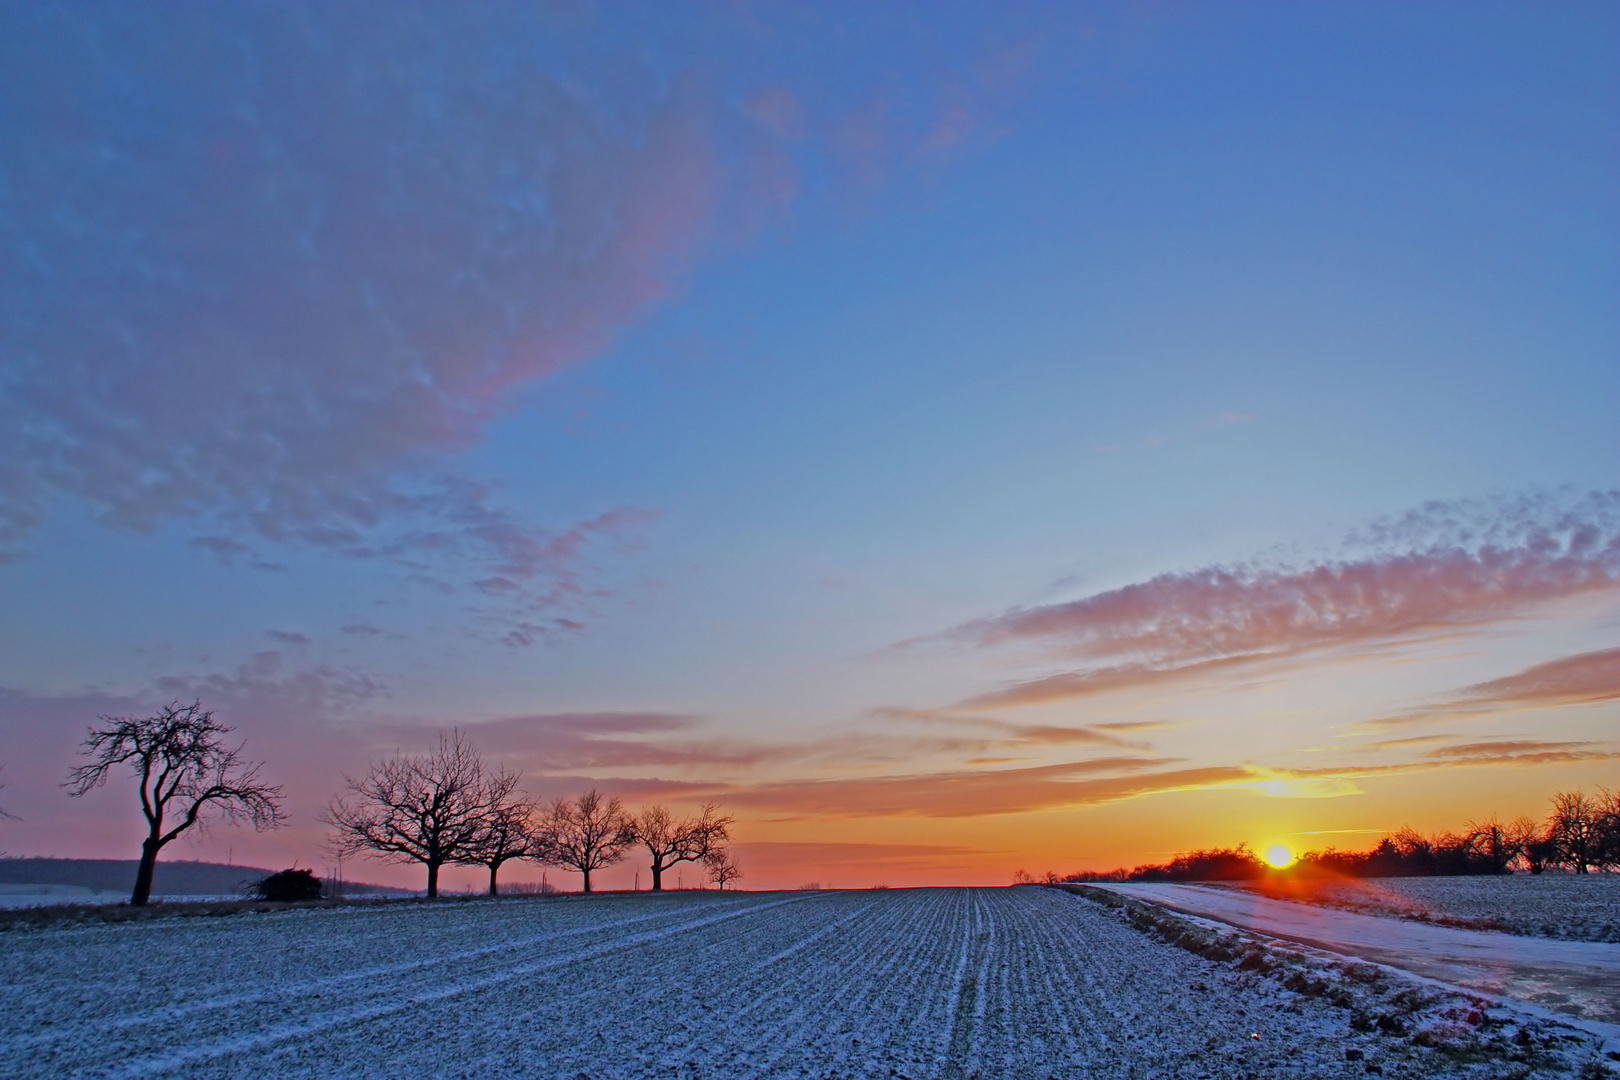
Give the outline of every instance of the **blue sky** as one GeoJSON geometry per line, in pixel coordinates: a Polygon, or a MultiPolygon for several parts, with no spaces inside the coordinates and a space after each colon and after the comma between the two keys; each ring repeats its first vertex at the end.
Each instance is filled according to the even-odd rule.
{"type": "Polygon", "coordinates": [[[11,851],[114,855],[130,845],[117,791],[71,805],[53,785],[92,716],[199,695],[234,722],[298,801],[289,831],[208,841],[318,861],[317,807],[373,756],[462,723],[548,797],[596,782],[634,802],[718,797],[738,813],[760,885],[845,874],[1002,881],[1015,863],[1060,864],[1337,827],[1453,826],[1469,815],[1535,813],[1555,787],[1613,783],[1620,530],[1616,13],[1609,5],[976,5],[144,6],[33,4],[7,8],[0,67],[0,715],[11,851]],[[985,704],[1008,687],[1135,666],[1154,676],[1039,704],[985,704]],[[1053,769],[1072,785],[1024,803],[974,795],[1032,784],[1053,769]],[[1385,720],[1423,742],[1347,751],[1385,720]],[[1254,785],[1281,777],[1327,799],[1256,799],[1254,785]],[[1108,822],[1113,847],[1080,842],[1108,822]]]}

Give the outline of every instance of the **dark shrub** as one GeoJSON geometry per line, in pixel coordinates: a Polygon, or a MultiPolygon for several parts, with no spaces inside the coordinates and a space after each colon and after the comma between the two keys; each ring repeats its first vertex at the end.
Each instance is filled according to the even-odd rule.
{"type": "Polygon", "coordinates": [[[1250,880],[1262,877],[1266,871],[1265,864],[1244,843],[1235,848],[1202,850],[1180,855],[1168,864],[1137,867],[1125,878],[1129,881],[1194,881],[1217,880],[1250,880]]]}
{"type": "Polygon", "coordinates": [[[256,883],[251,889],[260,900],[287,902],[318,900],[322,895],[322,884],[312,871],[305,869],[287,869],[270,875],[256,883]]]}

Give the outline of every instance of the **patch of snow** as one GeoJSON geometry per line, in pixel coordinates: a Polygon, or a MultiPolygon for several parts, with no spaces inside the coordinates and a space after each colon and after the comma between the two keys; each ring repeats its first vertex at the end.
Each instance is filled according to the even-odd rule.
{"type": "Polygon", "coordinates": [[[1492,929],[1520,935],[1620,943],[1620,874],[1584,874],[1551,872],[1539,875],[1304,880],[1250,887],[1276,899],[1293,899],[1377,915],[1393,916],[1477,929],[1492,929]]]}
{"type": "Polygon", "coordinates": [[[1388,918],[1259,896],[1249,892],[1193,885],[1132,883],[1099,885],[1102,889],[1273,936],[1381,963],[1453,986],[1514,999],[1556,1012],[1620,1046],[1620,945],[1532,938],[1388,918]]]}
{"type": "Polygon", "coordinates": [[[98,890],[82,886],[50,884],[0,884],[0,908],[38,907],[65,904],[90,904],[117,903],[128,899],[128,891],[98,890]]]}

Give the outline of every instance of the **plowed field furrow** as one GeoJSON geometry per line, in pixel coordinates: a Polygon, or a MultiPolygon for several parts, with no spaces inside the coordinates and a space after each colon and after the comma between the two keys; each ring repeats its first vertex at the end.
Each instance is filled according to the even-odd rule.
{"type": "Polygon", "coordinates": [[[873,1001],[873,980],[816,980],[815,973],[834,970],[872,972],[886,965],[871,962],[873,955],[908,937],[903,931],[908,916],[915,912],[894,904],[882,904],[880,912],[869,924],[840,937],[819,939],[820,949],[807,950],[803,962],[786,971],[756,972],[740,990],[746,995],[761,995],[757,1000],[777,1007],[748,1009],[756,1023],[765,1023],[782,1033],[770,1050],[759,1058],[752,1075],[767,1075],[798,1058],[806,1047],[832,1034],[857,1039],[863,1024],[857,1022],[883,1006],[873,1001]],[[826,1032],[826,1017],[838,1017],[838,1032],[826,1032]]]}
{"type": "Polygon", "coordinates": [[[1046,889],[604,896],[587,900],[527,900],[300,913],[10,933],[0,940],[0,1074],[8,1076],[348,1076],[717,1077],[1202,1077],[1339,1075],[1346,1044],[1359,1046],[1388,1076],[1459,1076],[1408,1043],[1349,1032],[1346,1015],[1314,999],[1300,999],[1144,937],[1095,904],[1046,889]]]}
{"type": "MultiPolygon", "coordinates": [[[[21,1040],[21,1045],[79,1038],[86,1028],[135,1028],[162,1024],[197,1023],[196,1014],[219,1010],[276,1009],[289,1000],[327,997],[353,986],[360,995],[409,993],[415,983],[433,984],[441,980],[446,965],[455,965],[465,975],[486,965],[507,963],[514,949],[532,949],[537,956],[555,948],[577,948],[596,939],[612,940],[626,933],[681,923],[688,913],[681,907],[609,921],[576,917],[537,935],[502,919],[488,929],[499,944],[465,948],[465,943],[437,934],[439,950],[427,957],[346,969],[343,962],[356,960],[354,942],[372,935],[398,946],[400,939],[392,924],[353,927],[338,949],[319,956],[301,956],[292,964],[272,931],[263,950],[250,950],[240,965],[223,974],[195,945],[181,948],[177,962],[152,978],[141,978],[138,969],[99,980],[75,999],[72,1013],[52,1023],[47,1031],[21,1040]],[[141,1003],[162,998],[168,986],[175,986],[168,1003],[154,1009],[130,1011],[141,1003]]],[[[168,942],[142,942],[138,947],[160,949],[172,945],[168,942]]],[[[0,994],[0,1009],[9,1005],[8,995],[0,994]]]]}

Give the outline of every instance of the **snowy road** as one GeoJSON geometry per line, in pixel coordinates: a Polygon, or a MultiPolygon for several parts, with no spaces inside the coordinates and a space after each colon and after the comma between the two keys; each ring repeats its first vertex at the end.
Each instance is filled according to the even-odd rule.
{"type": "Polygon", "coordinates": [[[1605,1034],[1620,1035],[1620,944],[1523,937],[1358,914],[1334,908],[1270,899],[1239,891],[1178,884],[1111,884],[1094,886],[1190,914],[1214,919],[1254,931],[1378,962],[1451,984],[1529,1002],[1553,1011],[1606,1025],[1605,1034]]]}
{"type": "Polygon", "coordinates": [[[1101,906],[1056,890],[1024,888],[734,894],[700,893],[387,906],[10,931],[0,937],[0,1073],[25,1076],[263,1076],[400,1075],[578,1077],[1277,1077],[1342,1075],[1348,1048],[1391,1077],[1473,1075],[1410,1041],[1349,1029],[1347,1011],[1151,939],[1101,906]]]}

